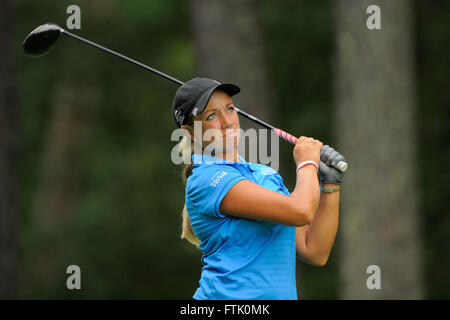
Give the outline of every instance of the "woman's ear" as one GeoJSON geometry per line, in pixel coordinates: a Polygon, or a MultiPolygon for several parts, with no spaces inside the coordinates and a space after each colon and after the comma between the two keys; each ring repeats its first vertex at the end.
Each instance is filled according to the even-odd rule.
{"type": "Polygon", "coordinates": [[[193,139],[194,133],[193,128],[190,126],[184,125],[183,124],[180,128],[188,131],[190,135],[191,140],[193,139]]]}

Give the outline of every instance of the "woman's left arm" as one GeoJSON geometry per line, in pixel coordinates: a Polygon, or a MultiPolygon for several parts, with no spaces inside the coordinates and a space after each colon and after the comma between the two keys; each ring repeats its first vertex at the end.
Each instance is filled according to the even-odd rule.
{"type": "MultiPolygon", "coordinates": [[[[317,266],[324,266],[327,261],[336,236],[338,225],[340,191],[331,193],[321,192],[319,205],[312,221],[309,225],[306,225],[296,228],[296,245],[297,257],[301,260],[309,264],[317,266]]],[[[330,188],[340,188],[340,184],[325,184],[321,187],[330,188]]]]}

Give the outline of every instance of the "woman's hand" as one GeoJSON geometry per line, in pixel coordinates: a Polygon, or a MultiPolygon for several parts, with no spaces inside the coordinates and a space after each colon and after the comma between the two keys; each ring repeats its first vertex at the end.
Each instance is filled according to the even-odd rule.
{"type": "Polygon", "coordinates": [[[320,151],[324,145],[321,141],[308,137],[301,136],[298,140],[296,145],[293,151],[294,159],[297,166],[302,162],[311,160],[315,162],[319,167],[320,163],[320,151]]]}
{"type": "Polygon", "coordinates": [[[334,168],[334,166],[341,161],[346,162],[345,158],[338,152],[331,147],[325,144],[321,151],[321,161],[319,168],[319,175],[321,184],[341,184],[344,176],[344,173],[334,168]]]}

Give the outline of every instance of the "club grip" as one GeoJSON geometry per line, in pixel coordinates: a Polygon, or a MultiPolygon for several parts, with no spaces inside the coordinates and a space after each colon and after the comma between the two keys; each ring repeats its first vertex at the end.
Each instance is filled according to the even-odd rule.
{"type": "Polygon", "coordinates": [[[294,136],[278,128],[276,128],[275,131],[276,134],[285,140],[295,145],[299,139],[294,136]]]}
{"type": "MultiPolygon", "coordinates": [[[[298,140],[299,139],[294,136],[278,128],[275,128],[275,133],[283,139],[295,145],[297,142],[298,140]]],[[[342,161],[341,161],[334,166],[334,167],[341,172],[346,172],[348,168],[348,164],[346,162],[342,161]]]]}

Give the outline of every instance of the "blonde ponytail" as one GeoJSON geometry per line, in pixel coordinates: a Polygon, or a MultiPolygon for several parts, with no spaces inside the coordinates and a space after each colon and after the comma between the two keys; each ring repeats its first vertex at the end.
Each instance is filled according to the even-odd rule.
{"type": "MultiPolygon", "coordinates": [[[[183,170],[182,178],[185,186],[188,178],[192,173],[193,166],[191,161],[191,157],[193,150],[193,144],[188,136],[184,136],[181,141],[179,145],[179,151],[182,157],[183,163],[187,163],[186,164],[183,170]]],[[[185,239],[197,247],[199,247],[201,242],[194,232],[191,225],[188,212],[185,203],[182,212],[182,227],[181,238],[185,239]]]]}
{"type": "Polygon", "coordinates": [[[199,247],[199,246],[201,242],[197,236],[195,236],[194,232],[191,225],[187,209],[186,210],[186,205],[185,203],[182,213],[182,228],[181,239],[185,239],[197,247],[199,247]]]}

